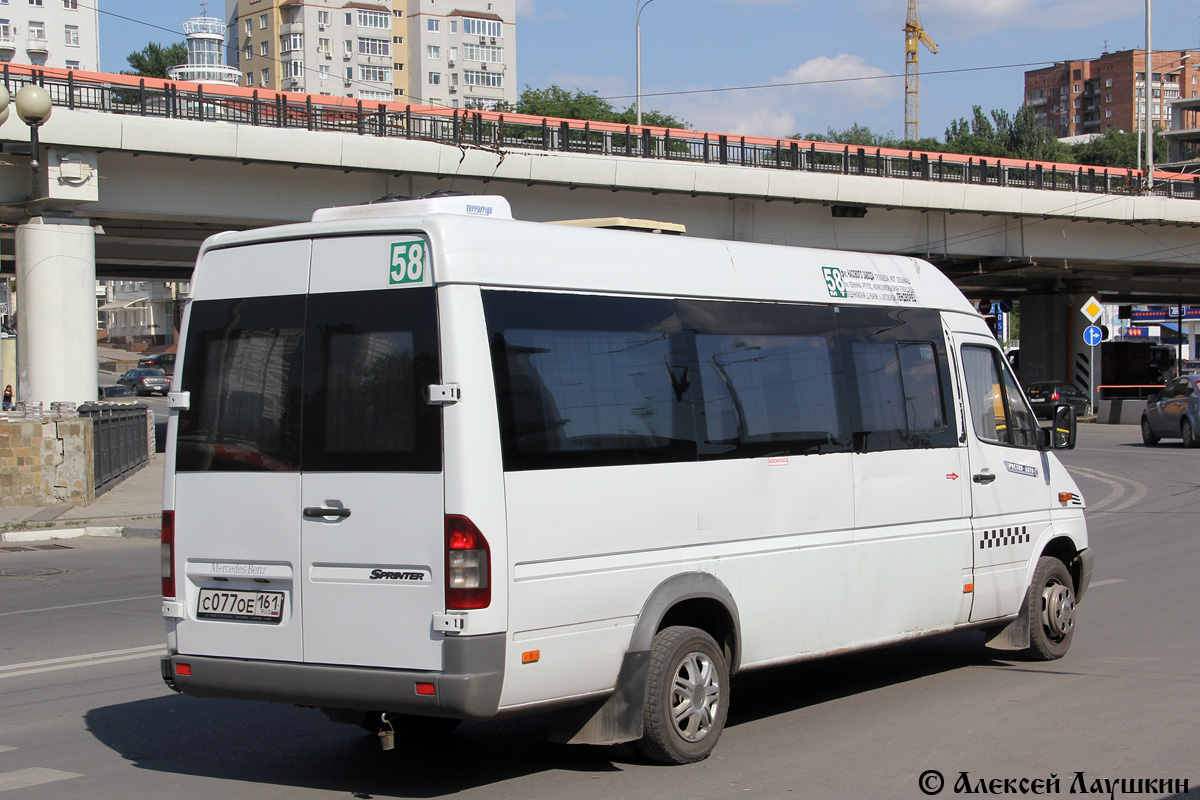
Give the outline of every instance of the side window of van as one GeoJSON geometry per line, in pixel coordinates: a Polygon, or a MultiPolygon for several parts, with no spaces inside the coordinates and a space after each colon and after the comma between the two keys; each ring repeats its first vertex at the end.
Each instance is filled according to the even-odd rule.
{"type": "Polygon", "coordinates": [[[962,348],[963,364],[972,423],[977,436],[981,441],[1027,448],[1037,447],[1037,423],[1026,403],[1024,397],[1010,371],[1004,367],[998,349],[969,345],[962,348]]]}
{"type": "Polygon", "coordinates": [[[835,316],[846,374],[854,449],[863,452],[916,448],[957,447],[957,435],[948,406],[950,399],[944,387],[944,376],[948,374],[948,361],[938,312],[921,309],[889,309],[841,306],[835,316]]]}
{"type": "Polygon", "coordinates": [[[849,451],[850,441],[841,400],[841,370],[831,307],[758,303],[680,301],[680,314],[684,328],[693,334],[700,394],[697,420],[700,458],[741,458],[849,451]]]}
{"type": "Polygon", "coordinates": [[[301,416],[300,385],[305,305],[304,295],[201,301],[192,303],[181,388],[191,394],[190,408],[180,412],[177,445],[177,471],[294,471],[300,469],[301,416]]]}
{"type": "Polygon", "coordinates": [[[692,382],[674,300],[610,297],[532,292],[488,291],[483,294],[495,374],[505,469],[516,470],[696,460],[696,449],[691,390],[692,382]]]}

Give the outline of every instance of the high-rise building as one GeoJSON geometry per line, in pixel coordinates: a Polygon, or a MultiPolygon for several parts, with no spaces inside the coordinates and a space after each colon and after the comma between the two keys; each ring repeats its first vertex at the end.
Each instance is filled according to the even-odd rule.
{"type": "Polygon", "coordinates": [[[493,108],[502,101],[514,106],[517,100],[515,0],[408,0],[408,40],[409,44],[408,93],[411,102],[462,108],[493,108]]]}
{"type": "Polygon", "coordinates": [[[14,0],[10,3],[6,0],[0,4],[0,61],[79,70],[99,71],[99,0],[14,0]]]}
{"type": "Polygon", "coordinates": [[[377,100],[392,100],[466,108],[491,108],[501,102],[516,103],[515,0],[226,0],[228,54],[225,62],[239,68],[244,86],[377,100]]]}
{"type": "MultiPolygon", "coordinates": [[[[1025,72],[1025,104],[1035,108],[1037,122],[1060,138],[1086,134],[1102,134],[1110,130],[1132,131],[1144,128],[1146,80],[1145,69],[1145,49],[1102,54],[1098,59],[1061,62],[1051,67],[1025,72]]],[[[1197,97],[1200,92],[1200,51],[1154,51],[1152,55],[1151,96],[1151,117],[1153,124],[1164,130],[1170,126],[1170,102],[1183,98],[1197,97]]]]}
{"type": "Polygon", "coordinates": [[[404,82],[396,80],[395,73],[403,71],[406,58],[403,36],[396,33],[405,15],[404,0],[227,0],[227,40],[230,51],[226,62],[238,65],[244,86],[373,100],[391,100],[403,95],[404,82]]]}

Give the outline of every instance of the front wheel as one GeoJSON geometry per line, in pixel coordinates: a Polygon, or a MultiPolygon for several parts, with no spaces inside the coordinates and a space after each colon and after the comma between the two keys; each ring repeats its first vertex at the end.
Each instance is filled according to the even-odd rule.
{"type": "Polygon", "coordinates": [[[1141,429],[1143,441],[1145,445],[1150,446],[1156,445],[1160,440],[1158,436],[1154,434],[1148,419],[1143,417],[1141,421],[1141,429]]]}
{"type": "Polygon", "coordinates": [[[1043,556],[1038,562],[1027,595],[1027,610],[1030,633],[1030,647],[1024,652],[1031,660],[1046,661],[1061,658],[1069,649],[1074,633],[1076,608],[1073,579],[1063,562],[1056,558],[1043,556]]]}
{"type": "Polygon", "coordinates": [[[691,763],[707,758],[717,744],[727,718],[729,695],[729,672],[723,653],[711,636],[699,629],[674,625],[661,631],[653,638],[648,672],[646,705],[644,711],[644,736],[638,743],[644,755],[654,761],[671,764],[691,763]]]}

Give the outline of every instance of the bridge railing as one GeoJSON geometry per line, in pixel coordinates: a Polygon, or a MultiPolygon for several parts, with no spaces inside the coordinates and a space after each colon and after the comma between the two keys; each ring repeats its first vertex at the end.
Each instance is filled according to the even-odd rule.
{"type": "Polygon", "coordinates": [[[4,63],[1,75],[11,94],[33,82],[47,89],[55,105],[109,113],[348,133],[369,136],[425,140],[464,147],[571,152],[759,168],[997,186],[1037,190],[1150,195],[1200,200],[1200,177],[1156,171],[1153,189],[1146,188],[1144,172],[1137,170],[923,152],[651,127],[643,127],[492,112],[361,100],[47,68],[4,63]]]}

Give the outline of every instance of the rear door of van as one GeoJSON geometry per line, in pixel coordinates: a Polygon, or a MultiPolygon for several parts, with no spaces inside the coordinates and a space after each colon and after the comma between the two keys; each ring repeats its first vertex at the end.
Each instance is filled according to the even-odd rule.
{"type": "Polygon", "coordinates": [[[432,632],[432,616],[444,609],[444,518],[440,409],[426,402],[428,386],[438,382],[437,312],[425,240],[413,235],[332,238],[252,245],[209,252],[197,274],[197,293],[189,313],[180,389],[191,395],[177,422],[175,545],[184,615],[176,630],[180,653],[284,661],[440,670],[442,633],[432,632]],[[395,256],[406,262],[399,274],[390,267],[395,256]]]}

